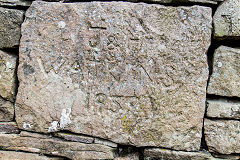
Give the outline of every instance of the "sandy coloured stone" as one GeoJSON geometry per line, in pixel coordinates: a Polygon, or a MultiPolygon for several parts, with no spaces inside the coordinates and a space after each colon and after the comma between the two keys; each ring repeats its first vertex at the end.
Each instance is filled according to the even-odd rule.
{"type": "Polygon", "coordinates": [[[90,143],[88,144],[94,143],[94,137],[92,137],[81,135],[76,135],[68,133],[55,133],[54,135],[58,137],[62,138],[68,141],[72,141],[84,143],[90,143]]]}
{"type": "Polygon", "coordinates": [[[99,144],[100,144],[108,146],[115,148],[117,148],[117,144],[113,142],[106,140],[98,138],[95,138],[94,143],[99,144]]]}
{"type": "Polygon", "coordinates": [[[75,142],[64,141],[54,138],[50,138],[42,137],[41,135],[37,136],[37,134],[33,134],[31,138],[31,133],[27,133],[28,136],[21,136],[17,134],[0,134],[0,147],[1,147],[8,150],[14,150],[30,152],[45,154],[64,157],[75,160],[90,159],[111,159],[115,158],[113,156],[114,152],[113,148],[107,146],[96,144],[87,144],[75,142]]]}
{"type": "Polygon", "coordinates": [[[30,153],[19,152],[11,151],[0,151],[0,160],[65,160],[62,158],[58,158],[48,157],[41,155],[30,153]]]}
{"type": "Polygon", "coordinates": [[[210,152],[215,152],[223,154],[225,154],[240,153],[240,121],[234,120],[213,120],[205,119],[204,124],[204,130],[205,138],[208,148],[210,152]]]}
{"type": "Polygon", "coordinates": [[[213,58],[213,72],[210,78],[210,79],[207,91],[208,94],[212,94],[216,95],[232,97],[240,97],[240,91],[239,93],[240,87],[240,62],[239,64],[240,56],[240,49],[227,47],[225,46],[221,46],[215,50],[213,58]]]}
{"type": "Polygon", "coordinates": [[[198,150],[200,146],[206,93],[206,85],[208,77],[208,70],[206,53],[210,44],[211,34],[211,8],[199,6],[185,7],[169,7],[153,4],[121,2],[62,3],[34,1],[26,13],[26,19],[22,26],[22,35],[20,48],[18,73],[19,85],[16,103],[16,121],[21,129],[38,132],[55,132],[61,130],[66,130],[76,133],[97,137],[121,144],[129,144],[137,146],[161,146],[180,150],[198,150]]]}
{"type": "Polygon", "coordinates": [[[31,5],[32,1],[26,0],[0,0],[0,6],[13,7],[19,6],[24,7],[29,7],[31,5]]]}
{"type": "Polygon", "coordinates": [[[0,99],[0,122],[5,122],[12,121],[14,117],[14,107],[13,103],[12,103],[1,98],[0,99]]]}
{"type": "Polygon", "coordinates": [[[18,133],[19,131],[17,127],[17,126],[16,122],[0,122],[0,134],[5,134],[14,133],[18,133]]]}
{"type": "Polygon", "coordinates": [[[238,0],[226,0],[218,7],[213,17],[214,31],[214,38],[219,39],[240,39],[240,20],[239,22],[240,16],[240,1],[238,0]]]}
{"type": "Polygon", "coordinates": [[[0,48],[14,48],[18,46],[20,41],[20,35],[21,25],[23,21],[24,11],[22,11],[14,9],[9,9],[0,7],[0,29],[0,48]]]}
{"type": "Polygon", "coordinates": [[[207,100],[207,111],[206,113],[207,117],[218,118],[227,118],[236,119],[240,119],[240,102],[238,101],[234,101],[223,99],[214,100],[216,99],[212,100],[207,100]]]}
{"type": "Polygon", "coordinates": [[[156,148],[152,148],[148,149],[144,149],[144,160],[162,159],[171,160],[207,160],[205,159],[211,160],[209,159],[213,160],[215,158],[213,157],[212,157],[210,153],[201,151],[197,152],[193,152],[175,151],[166,149],[156,148]]]}
{"type": "Polygon", "coordinates": [[[0,96],[4,98],[13,102],[15,98],[16,82],[17,84],[16,74],[16,70],[17,56],[12,54],[9,54],[0,50],[0,96]]]}

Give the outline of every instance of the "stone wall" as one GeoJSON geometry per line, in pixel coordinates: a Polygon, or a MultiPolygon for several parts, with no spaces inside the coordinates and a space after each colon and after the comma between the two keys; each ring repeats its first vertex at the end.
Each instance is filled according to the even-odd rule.
{"type": "Polygon", "coordinates": [[[43,1],[11,0],[0,0],[0,124],[0,160],[28,160],[72,159],[77,160],[86,159],[145,160],[165,159],[173,160],[240,159],[240,51],[239,47],[240,33],[240,0],[145,0],[109,1],[47,0],[43,1]]]}

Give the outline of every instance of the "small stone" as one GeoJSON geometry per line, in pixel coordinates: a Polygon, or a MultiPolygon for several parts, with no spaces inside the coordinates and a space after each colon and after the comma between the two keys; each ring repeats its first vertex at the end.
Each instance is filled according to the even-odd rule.
{"type": "Polygon", "coordinates": [[[162,159],[171,160],[199,160],[214,159],[211,155],[210,153],[201,151],[197,152],[192,152],[176,151],[165,149],[156,148],[152,148],[150,149],[144,149],[144,160],[162,159]]]}
{"type": "Polygon", "coordinates": [[[114,158],[114,160],[139,160],[139,155],[140,157],[139,153],[130,153],[126,155],[121,157],[114,158]]]}
{"type": "Polygon", "coordinates": [[[236,119],[240,119],[240,102],[238,101],[234,101],[223,99],[220,99],[216,100],[207,100],[207,110],[206,115],[207,113],[207,117],[218,118],[227,118],[236,119]]]}
{"type": "Polygon", "coordinates": [[[92,137],[81,135],[72,134],[68,133],[55,133],[54,135],[58,137],[62,138],[68,141],[72,141],[84,143],[90,143],[88,144],[94,143],[94,138],[92,137]]]}
{"type": "MultiPolygon", "coordinates": [[[[0,78],[0,96],[4,98],[13,102],[15,98],[16,85],[17,81],[16,74],[16,68],[17,56],[15,55],[9,54],[0,50],[0,78]]],[[[0,26],[0,29],[1,31],[1,27],[0,26]]],[[[1,20],[1,16],[0,18],[1,20]]],[[[1,44],[1,40],[0,42],[1,44]]],[[[1,25],[1,22],[0,24],[1,25]]]]}
{"type": "Polygon", "coordinates": [[[94,143],[99,144],[100,144],[108,146],[115,148],[117,148],[117,144],[113,142],[106,140],[98,138],[95,138],[94,143]]]}
{"type": "Polygon", "coordinates": [[[41,155],[30,153],[21,152],[9,151],[0,151],[0,160],[64,160],[63,158],[59,158],[49,157],[41,155]]]}
{"type": "Polygon", "coordinates": [[[21,25],[23,21],[24,11],[22,11],[14,9],[9,9],[0,7],[0,29],[0,48],[15,48],[19,45],[20,39],[20,37],[21,25]]]}
{"type": "Polygon", "coordinates": [[[4,134],[2,133],[6,134],[7,132],[7,134],[12,133],[18,133],[19,131],[17,127],[17,124],[14,122],[0,122],[0,134],[4,134]]]}
{"type": "Polygon", "coordinates": [[[29,7],[31,5],[32,1],[24,0],[0,0],[0,6],[9,7],[19,7],[17,6],[24,7],[29,7]]]}
{"type": "Polygon", "coordinates": [[[239,7],[240,5],[240,1],[238,0],[226,0],[218,7],[215,13],[213,18],[214,28],[214,38],[221,40],[222,39],[240,39],[240,20],[239,22],[240,16],[240,11],[239,7]]]}
{"type": "Polygon", "coordinates": [[[224,46],[221,46],[215,50],[213,58],[213,72],[211,76],[210,75],[210,79],[207,91],[208,94],[212,94],[216,95],[232,97],[240,97],[240,91],[239,93],[240,87],[240,65],[239,61],[240,59],[240,49],[237,49],[224,46]]]}
{"type": "Polygon", "coordinates": [[[56,156],[59,156],[75,160],[90,159],[113,159],[114,157],[114,149],[110,147],[102,145],[96,144],[87,144],[76,142],[63,141],[55,138],[47,138],[44,134],[43,137],[39,133],[39,136],[36,132],[35,134],[29,133],[20,134],[26,136],[21,136],[17,134],[0,134],[0,147],[5,149],[8,150],[13,150],[31,152],[56,156]]]}
{"type": "Polygon", "coordinates": [[[5,122],[12,121],[14,116],[14,107],[13,103],[12,103],[1,98],[0,99],[0,122],[5,122]]]}
{"type": "Polygon", "coordinates": [[[210,152],[216,152],[221,154],[225,154],[240,153],[240,121],[234,120],[213,120],[205,119],[204,124],[205,138],[208,148],[210,152]]]}

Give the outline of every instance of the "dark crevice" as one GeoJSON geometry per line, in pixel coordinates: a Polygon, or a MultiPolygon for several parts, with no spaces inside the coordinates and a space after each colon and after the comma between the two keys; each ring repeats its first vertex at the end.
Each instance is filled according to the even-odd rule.
{"type": "MultiPolygon", "coordinates": [[[[204,132],[205,134],[204,129],[204,118],[203,120],[202,133],[201,142],[200,151],[208,151],[208,147],[206,141],[205,136],[204,132]]],[[[206,110],[205,113],[206,115],[206,110]]],[[[204,117],[205,117],[205,116],[204,115],[204,117]]]]}
{"type": "Polygon", "coordinates": [[[240,102],[240,97],[234,97],[236,96],[230,97],[217,95],[209,94],[207,94],[207,99],[217,100],[220,99],[226,100],[234,102],[240,102]]]}
{"type": "MultiPolygon", "coordinates": [[[[209,7],[213,8],[217,8],[217,7],[219,4],[220,3],[216,4],[207,3],[195,2],[187,2],[183,0],[184,1],[181,1],[175,0],[169,3],[159,2],[150,1],[146,0],[136,1],[138,0],[124,0],[126,1],[120,0],[113,0],[109,1],[105,0],[82,0],[84,1],[80,0],[63,0],[60,2],[67,3],[74,3],[78,2],[76,3],[93,2],[124,2],[139,3],[154,4],[168,6],[176,7],[187,6],[192,6],[196,5],[209,7]]],[[[59,0],[44,0],[42,1],[51,2],[59,2],[59,0]]]]}
{"type": "Polygon", "coordinates": [[[232,118],[223,118],[225,117],[221,118],[219,117],[220,118],[216,117],[204,117],[207,119],[214,121],[224,120],[225,121],[233,120],[236,121],[240,121],[240,119],[232,118]]]}
{"type": "Polygon", "coordinates": [[[19,46],[16,48],[1,48],[0,50],[6,52],[10,54],[14,54],[15,55],[19,53],[19,46]]]}
{"type": "Polygon", "coordinates": [[[30,7],[28,6],[22,6],[18,5],[16,6],[12,6],[5,4],[7,5],[2,5],[0,6],[1,8],[12,9],[25,11],[30,7]]]}

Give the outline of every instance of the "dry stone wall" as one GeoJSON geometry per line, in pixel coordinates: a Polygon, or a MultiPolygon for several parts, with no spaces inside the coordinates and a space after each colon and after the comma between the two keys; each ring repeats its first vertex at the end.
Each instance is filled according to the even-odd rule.
{"type": "Polygon", "coordinates": [[[107,1],[47,0],[43,1],[11,0],[0,0],[0,133],[0,160],[31,159],[43,160],[58,159],[71,159],[75,160],[88,159],[145,160],[161,159],[172,160],[240,159],[240,96],[239,91],[240,72],[239,27],[240,0],[149,0],[107,1]]]}

